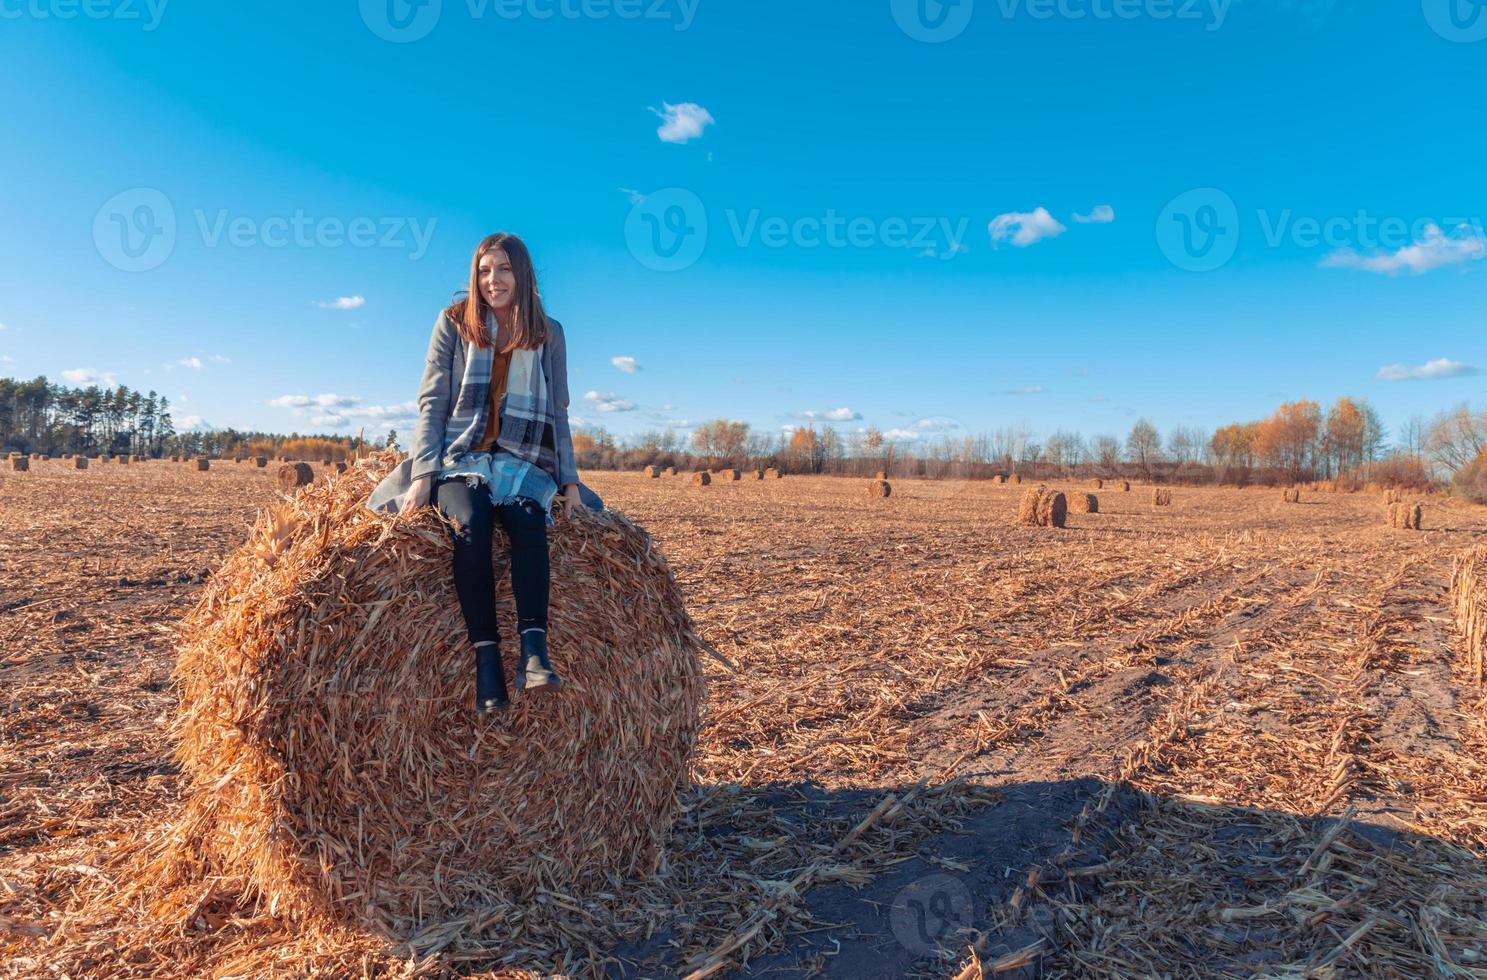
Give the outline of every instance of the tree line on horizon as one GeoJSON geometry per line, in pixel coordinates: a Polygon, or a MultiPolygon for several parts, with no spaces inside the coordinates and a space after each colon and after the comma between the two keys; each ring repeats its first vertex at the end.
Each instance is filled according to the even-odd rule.
{"type": "MultiPolygon", "coordinates": [[[[619,440],[600,427],[575,430],[574,444],[579,466],[588,469],[638,469],[644,466],[770,468],[806,474],[864,475],[879,471],[902,477],[973,479],[1013,474],[1036,479],[1125,476],[1160,481],[1245,485],[1250,483],[1287,484],[1325,480],[1425,488],[1449,481],[1467,497],[1487,503],[1487,414],[1462,405],[1427,420],[1419,415],[1406,422],[1393,442],[1371,404],[1344,396],[1325,409],[1316,401],[1287,402],[1263,419],[1228,424],[1211,431],[1180,425],[1163,434],[1149,419],[1139,419],[1124,436],[1057,430],[1039,441],[1022,425],[956,436],[932,433],[911,440],[870,426],[843,432],[833,426],[804,425],[787,432],[762,432],[739,420],[717,419],[699,425],[686,437],[669,428],[619,440]]],[[[398,446],[396,430],[373,442],[358,436],[285,434],[231,429],[176,433],[168,400],[154,391],[142,393],[125,387],[67,387],[41,377],[28,381],[0,377],[0,450],[22,452],[164,456],[180,453],[221,457],[262,455],[344,460],[369,450],[398,446]]]]}

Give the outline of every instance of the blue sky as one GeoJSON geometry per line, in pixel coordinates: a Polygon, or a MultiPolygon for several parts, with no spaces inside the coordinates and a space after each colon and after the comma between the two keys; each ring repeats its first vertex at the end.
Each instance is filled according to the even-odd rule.
{"type": "Polygon", "coordinates": [[[729,416],[769,431],[815,419],[898,431],[904,439],[1006,426],[1125,433],[1136,418],[1204,428],[1265,415],[1282,399],[1368,397],[1390,425],[1464,401],[1487,402],[1487,235],[1480,96],[1487,79],[1487,11],[1471,0],[964,0],[943,8],[936,0],[425,0],[343,0],[294,6],[146,0],[0,0],[0,80],[11,95],[0,119],[0,374],[112,380],[172,398],[178,422],[286,431],[406,431],[430,329],[485,233],[514,230],[532,247],[549,310],[568,330],[573,419],[623,434],[729,416]]]}

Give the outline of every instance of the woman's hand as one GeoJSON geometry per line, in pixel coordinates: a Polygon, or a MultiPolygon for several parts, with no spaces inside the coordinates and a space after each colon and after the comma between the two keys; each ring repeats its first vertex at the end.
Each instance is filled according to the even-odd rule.
{"type": "Polygon", "coordinates": [[[399,513],[409,512],[429,503],[432,479],[428,475],[414,480],[408,491],[400,501],[398,508],[399,513]]]}
{"type": "Polygon", "coordinates": [[[561,495],[558,499],[562,502],[562,512],[564,517],[570,517],[573,511],[582,506],[578,483],[571,483],[564,486],[561,495]]]}

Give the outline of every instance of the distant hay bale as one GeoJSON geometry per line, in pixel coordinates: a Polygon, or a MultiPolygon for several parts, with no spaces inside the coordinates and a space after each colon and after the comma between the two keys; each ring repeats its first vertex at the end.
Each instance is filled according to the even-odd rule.
{"type": "MultiPolygon", "coordinates": [[[[215,571],[183,625],[175,677],[181,696],[173,728],[185,791],[179,817],[136,873],[158,887],[195,892],[223,876],[239,879],[288,921],[346,920],[401,938],[487,902],[492,894],[560,892],[578,903],[617,880],[654,874],[675,821],[706,698],[701,644],[666,559],[646,531],[613,512],[564,522],[549,533],[554,582],[549,618],[551,658],[566,682],[561,690],[537,696],[508,683],[513,708],[493,721],[473,717],[473,661],[449,575],[427,575],[409,589],[408,568],[447,568],[452,550],[441,518],[431,509],[409,520],[371,513],[363,502],[390,464],[315,484],[259,516],[242,547],[215,571]]],[[[513,677],[515,636],[507,635],[505,667],[513,677]]],[[[511,603],[503,568],[501,603],[511,603]]]]}
{"type": "Polygon", "coordinates": [[[178,463],[182,461],[182,456],[179,454],[171,454],[169,458],[172,463],[178,463]]]}
{"type": "Polygon", "coordinates": [[[753,480],[764,480],[764,471],[759,469],[755,469],[751,471],[753,480]]]}
{"type": "Polygon", "coordinates": [[[1478,686],[1487,681],[1487,546],[1477,546],[1454,559],[1451,586],[1451,595],[1458,628],[1463,641],[1468,664],[1468,675],[1478,686]]]}
{"type": "Polygon", "coordinates": [[[992,484],[1002,485],[1007,482],[1006,476],[999,474],[992,476],[992,484]]]}
{"type": "Polygon", "coordinates": [[[645,476],[649,478],[658,478],[661,476],[661,472],[660,468],[654,465],[647,465],[643,471],[645,476]]]}
{"type": "Polygon", "coordinates": [[[117,457],[117,461],[119,465],[130,465],[131,459],[127,454],[122,454],[117,457]]]}
{"type": "Polygon", "coordinates": [[[880,480],[887,480],[887,472],[884,470],[878,470],[875,474],[875,479],[880,480]]]}
{"type": "Polygon", "coordinates": [[[1301,492],[1299,488],[1291,488],[1283,491],[1283,501],[1287,503],[1299,503],[1301,498],[1301,492]]]}
{"type": "Polygon", "coordinates": [[[1085,493],[1073,493],[1070,499],[1070,507],[1076,513],[1099,514],[1099,503],[1098,498],[1095,494],[1085,493]]]}
{"type": "Polygon", "coordinates": [[[267,457],[259,456],[254,459],[255,466],[258,468],[266,468],[269,461],[267,457]]]}
{"type": "Polygon", "coordinates": [[[1062,493],[1040,486],[1025,493],[1019,502],[1018,521],[1023,524],[1034,526],[1062,528],[1066,526],[1068,507],[1067,497],[1062,493]]]}
{"type": "Polygon", "coordinates": [[[1010,478],[1010,482],[1013,484],[1021,484],[1023,481],[1021,476],[1017,474],[1013,474],[1010,478]]]}
{"type": "Polygon", "coordinates": [[[43,461],[50,461],[52,457],[48,454],[42,454],[40,458],[42,462],[43,461]]]}
{"type": "Polygon", "coordinates": [[[12,456],[10,462],[11,462],[13,471],[20,472],[26,472],[30,470],[30,460],[27,456],[12,456]]]}
{"type": "Polygon", "coordinates": [[[764,472],[764,477],[767,479],[780,479],[782,476],[781,472],[776,468],[767,468],[764,472]]]}
{"type": "Polygon", "coordinates": [[[891,485],[886,479],[876,479],[870,482],[869,487],[870,494],[875,497],[888,498],[891,494],[891,485]]]}
{"type": "Polygon", "coordinates": [[[1421,530],[1423,510],[1420,504],[1400,503],[1387,505],[1386,518],[1388,525],[1396,529],[1415,530],[1421,530]]]}
{"type": "Polygon", "coordinates": [[[718,471],[719,478],[723,480],[732,481],[737,481],[741,479],[741,472],[737,469],[733,468],[729,468],[718,471]]]}
{"type": "Polygon", "coordinates": [[[667,466],[663,471],[663,475],[668,476],[673,476],[677,475],[677,469],[673,466],[667,466]]]}
{"type": "Polygon", "coordinates": [[[1101,490],[1104,486],[1104,480],[1097,478],[1091,480],[1089,484],[1090,489],[1101,490]]]}
{"type": "Polygon", "coordinates": [[[700,486],[707,486],[711,484],[712,480],[711,476],[706,470],[700,470],[693,473],[691,482],[695,485],[700,486]]]}
{"type": "Polygon", "coordinates": [[[281,465],[277,472],[277,481],[279,486],[284,489],[293,489],[314,483],[314,470],[309,464],[301,462],[299,463],[289,463],[281,465]]]}
{"type": "Polygon", "coordinates": [[[210,462],[206,457],[196,459],[195,464],[195,469],[199,472],[205,472],[210,470],[210,462]]]}
{"type": "Polygon", "coordinates": [[[1397,489],[1386,489],[1384,492],[1384,502],[1387,504],[1394,504],[1403,502],[1401,491],[1397,489]]]}
{"type": "Polygon", "coordinates": [[[86,456],[78,455],[73,458],[74,468],[78,470],[87,470],[89,462],[86,456]]]}
{"type": "Polygon", "coordinates": [[[1170,506],[1172,502],[1172,493],[1170,489],[1156,488],[1153,492],[1153,506],[1170,506]]]}
{"type": "Polygon", "coordinates": [[[1132,488],[1130,481],[1122,481],[1121,488],[1123,492],[1130,492],[1132,488]]]}

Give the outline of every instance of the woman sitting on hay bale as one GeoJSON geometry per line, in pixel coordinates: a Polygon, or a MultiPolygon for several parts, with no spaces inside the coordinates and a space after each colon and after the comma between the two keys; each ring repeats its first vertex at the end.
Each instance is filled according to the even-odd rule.
{"type": "Polygon", "coordinates": [[[375,512],[404,513],[434,502],[451,524],[454,583],[476,662],[476,710],[479,715],[509,708],[495,619],[492,553],[494,523],[499,521],[511,541],[511,576],[521,648],[516,686],[530,692],[553,691],[562,684],[549,659],[547,637],[550,572],[547,527],[555,498],[567,513],[579,505],[602,510],[602,501],[578,479],[567,413],[569,397],[563,327],[544,313],[530,256],[519,237],[501,232],[482,241],[473,255],[469,288],[439,315],[432,334],[418,397],[420,415],[408,457],[374,489],[366,505],[375,512]]]}

